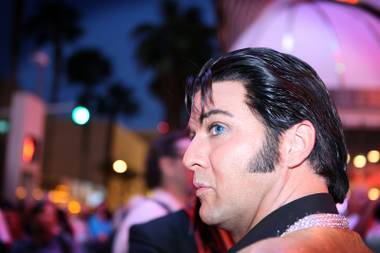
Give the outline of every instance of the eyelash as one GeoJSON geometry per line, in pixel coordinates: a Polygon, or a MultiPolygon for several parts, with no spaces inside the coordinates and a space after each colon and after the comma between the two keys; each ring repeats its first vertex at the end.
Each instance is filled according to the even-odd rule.
{"type": "Polygon", "coordinates": [[[222,134],[223,133],[213,133],[213,130],[217,127],[221,127],[224,133],[225,129],[225,126],[222,125],[217,123],[212,123],[214,124],[210,124],[209,128],[208,126],[208,131],[211,135],[212,136],[218,136],[222,134]]]}

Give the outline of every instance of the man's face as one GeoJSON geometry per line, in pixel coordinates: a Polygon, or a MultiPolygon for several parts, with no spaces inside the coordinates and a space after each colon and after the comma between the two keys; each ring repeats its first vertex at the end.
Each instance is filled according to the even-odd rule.
{"type": "Polygon", "coordinates": [[[261,164],[268,164],[268,160],[276,161],[276,157],[267,157],[262,147],[267,144],[265,127],[253,113],[245,103],[245,89],[241,83],[234,81],[215,82],[212,87],[213,95],[213,102],[205,105],[203,114],[201,116],[201,101],[199,91],[195,96],[194,103],[189,122],[189,126],[193,139],[184,156],[184,164],[195,173],[193,181],[197,189],[196,194],[201,201],[200,216],[205,223],[212,225],[218,225],[230,231],[239,230],[244,230],[248,231],[261,215],[267,212],[266,207],[271,205],[268,195],[278,175],[277,170],[270,173],[253,173],[248,171],[257,171],[261,164]]]}

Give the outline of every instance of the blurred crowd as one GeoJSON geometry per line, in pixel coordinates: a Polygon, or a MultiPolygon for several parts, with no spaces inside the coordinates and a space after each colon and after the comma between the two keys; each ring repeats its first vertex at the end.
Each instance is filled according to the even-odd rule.
{"type": "Polygon", "coordinates": [[[109,252],[111,235],[114,228],[112,225],[112,216],[105,204],[101,204],[95,209],[90,212],[77,215],[72,215],[66,210],[47,200],[43,200],[27,206],[21,203],[13,204],[9,202],[5,202],[1,204],[0,215],[0,252],[26,253],[41,252],[61,253],[109,252]]]}
{"type": "MultiPolygon", "coordinates": [[[[121,207],[113,213],[108,210],[107,205],[103,203],[93,210],[84,211],[80,214],[74,215],[66,210],[47,200],[40,201],[28,206],[24,205],[22,202],[15,204],[8,202],[3,202],[0,207],[0,252],[25,253],[41,252],[54,253],[60,253],[113,252],[112,248],[115,241],[115,235],[131,208],[141,204],[143,196],[138,196],[130,200],[129,204],[121,207]]],[[[345,215],[349,218],[350,224],[350,228],[359,233],[369,246],[376,252],[380,252],[380,201],[370,201],[367,196],[367,192],[365,188],[360,187],[353,189],[345,204],[340,208],[345,215]]]]}
{"type": "Polygon", "coordinates": [[[0,252],[23,253],[90,253],[111,252],[115,253],[134,252],[146,252],[146,245],[160,247],[163,252],[183,252],[183,248],[190,252],[205,252],[214,253],[225,252],[233,243],[226,232],[204,224],[199,217],[200,202],[196,201],[192,181],[192,174],[183,166],[182,157],[189,143],[187,132],[180,131],[162,136],[152,143],[146,161],[145,183],[150,192],[149,196],[137,195],[131,198],[126,205],[120,207],[112,213],[104,202],[92,210],[85,208],[76,215],[46,199],[32,204],[20,204],[2,203],[0,210],[0,252]],[[134,227],[140,224],[148,224],[143,226],[134,227]],[[156,221],[155,220],[161,217],[165,219],[156,221]]]}
{"type": "MultiPolygon", "coordinates": [[[[12,203],[8,202],[3,202],[0,207],[0,252],[21,253],[116,253],[139,252],[177,252],[222,253],[227,251],[233,244],[231,237],[227,232],[205,224],[200,218],[199,214],[200,202],[195,199],[191,173],[183,165],[182,158],[189,143],[188,135],[184,130],[161,136],[152,143],[146,159],[145,183],[150,192],[149,196],[137,195],[131,198],[128,203],[111,212],[105,202],[92,209],[83,208],[80,213],[75,215],[64,208],[55,204],[47,199],[33,203],[27,202],[12,203]]],[[[351,190],[347,198],[343,204],[338,206],[340,213],[348,217],[350,229],[356,231],[375,252],[380,252],[380,200],[369,200],[367,188],[354,186],[351,190]]]]}
{"type": "Polygon", "coordinates": [[[342,205],[338,205],[338,210],[347,217],[349,221],[349,225],[350,229],[356,231],[365,241],[368,246],[375,252],[380,252],[380,200],[370,200],[368,196],[368,191],[367,187],[363,186],[354,186],[351,190],[348,196],[345,201],[342,205]]]}

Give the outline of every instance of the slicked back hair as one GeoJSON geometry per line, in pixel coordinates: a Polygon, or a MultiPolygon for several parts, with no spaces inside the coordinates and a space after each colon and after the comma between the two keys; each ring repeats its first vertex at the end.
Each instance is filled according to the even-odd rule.
{"type": "Polygon", "coordinates": [[[278,52],[268,48],[245,48],[228,53],[216,59],[209,60],[202,68],[198,75],[189,83],[186,93],[186,102],[188,110],[191,111],[195,94],[200,91],[202,111],[206,103],[212,102],[212,84],[219,81],[237,81],[244,85],[246,92],[246,103],[252,111],[266,126],[267,132],[277,143],[282,133],[303,120],[308,120],[313,124],[316,131],[316,138],[314,147],[308,159],[315,172],[326,180],[329,192],[336,202],[343,202],[349,186],[346,170],[347,152],[341,123],[334,104],[330,97],[324,84],[313,68],[301,60],[291,55],[278,52]]]}

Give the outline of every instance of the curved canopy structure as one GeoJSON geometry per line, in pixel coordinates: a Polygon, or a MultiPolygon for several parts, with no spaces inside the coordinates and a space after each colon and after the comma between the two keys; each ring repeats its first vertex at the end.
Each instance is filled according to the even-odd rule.
{"type": "Polygon", "coordinates": [[[315,68],[330,90],[341,89],[380,89],[380,20],[373,15],[353,5],[338,4],[330,1],[274,1],[260,13],[258,18],[245,29],[235,41],[230,50],[247,47],[253,47],[263,46],[290,53],[306,61],[315,68]]]}

